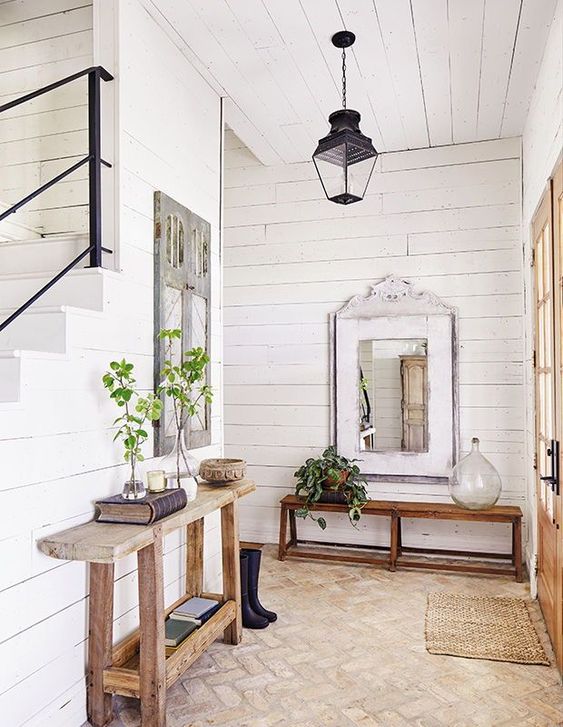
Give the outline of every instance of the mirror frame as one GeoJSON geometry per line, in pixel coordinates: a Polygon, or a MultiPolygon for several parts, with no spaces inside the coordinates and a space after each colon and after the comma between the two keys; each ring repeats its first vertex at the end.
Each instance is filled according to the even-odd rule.
{"type": "Polygon", "coordinates": [[[362,460],[360,467],[368,479],[378,481],[420,482],[442,484],[447,483],[451,468],[457,463],[459,450],[458,339],[457,309],[443,302],[432,292],[416,290],[409,281],[393,276],[389,276],[373,286],[367,296],[356,295],[330,318],[331,358],[331,413],[332,441],[344,456],[362,460]],[[360,399],[359,374],[359,340],[384,338],[428,338],[428,452],[380,452],[360,449],[359,424],[360,399]],[[443,376],[445,366],[451,370],[451,380],[443,376]]]}

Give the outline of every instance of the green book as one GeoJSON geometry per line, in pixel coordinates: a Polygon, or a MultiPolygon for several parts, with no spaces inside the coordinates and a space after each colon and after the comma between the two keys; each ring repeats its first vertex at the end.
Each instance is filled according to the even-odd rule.
{"type": "Polygon", "coordinates": [[[195,623],[187,621],[180,621],[167,618],[165,622],[165,646],[175,647],[179,645],[185,638],[198,627],[195,623]]]}

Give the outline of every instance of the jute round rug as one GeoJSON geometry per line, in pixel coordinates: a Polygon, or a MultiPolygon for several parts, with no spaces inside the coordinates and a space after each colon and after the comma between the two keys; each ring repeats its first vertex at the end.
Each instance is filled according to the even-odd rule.
{"type": "Polygon", "coordinates": [[[442,592],[433,592],[428,594],[425,628],[426,648],[429,653],[527,664],[550,665],[530,616],[526,601],[520,598],[506,597],[476,596],[442,592]]]}

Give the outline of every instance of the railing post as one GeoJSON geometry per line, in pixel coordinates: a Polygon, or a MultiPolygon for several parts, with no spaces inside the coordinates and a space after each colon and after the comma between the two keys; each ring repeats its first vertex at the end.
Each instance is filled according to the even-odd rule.
{"type": "Polygon", "coordinates": [[[89,260],[90,267],[102,267],[102,225],[101,208],[102,204],[101,187],[101,104],[100,71],[97,67],[88,74],[88,139],[90,160],[89,165],[89,241],[91,249],[89,260]]]}

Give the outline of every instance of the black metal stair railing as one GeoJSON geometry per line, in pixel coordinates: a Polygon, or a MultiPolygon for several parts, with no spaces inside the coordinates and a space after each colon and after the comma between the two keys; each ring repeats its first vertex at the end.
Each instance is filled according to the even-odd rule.
{"type": "Polygon", "coordinates": [[[102,246],[101,187],[101,165],[108,167],[113,166],[101,157],[101,81],[110,81],[114,78],[103,66],[95,66],[83,70],[39,89],[0,106],[0,113],[6,111],[58,88],[84,76],[88,76],[88,153],[85,157],[54,177],[14,204],[0,214],[0,222],[16,212],[23,206],[84,165],[88,163],[89,193],[88,205],[89,209],[89,246],[76,257],[12,314],[0,324],[0,332],[4,329],[88,255],[90,267],[102,267],[102,252],[113,252],[102,246]]]}

